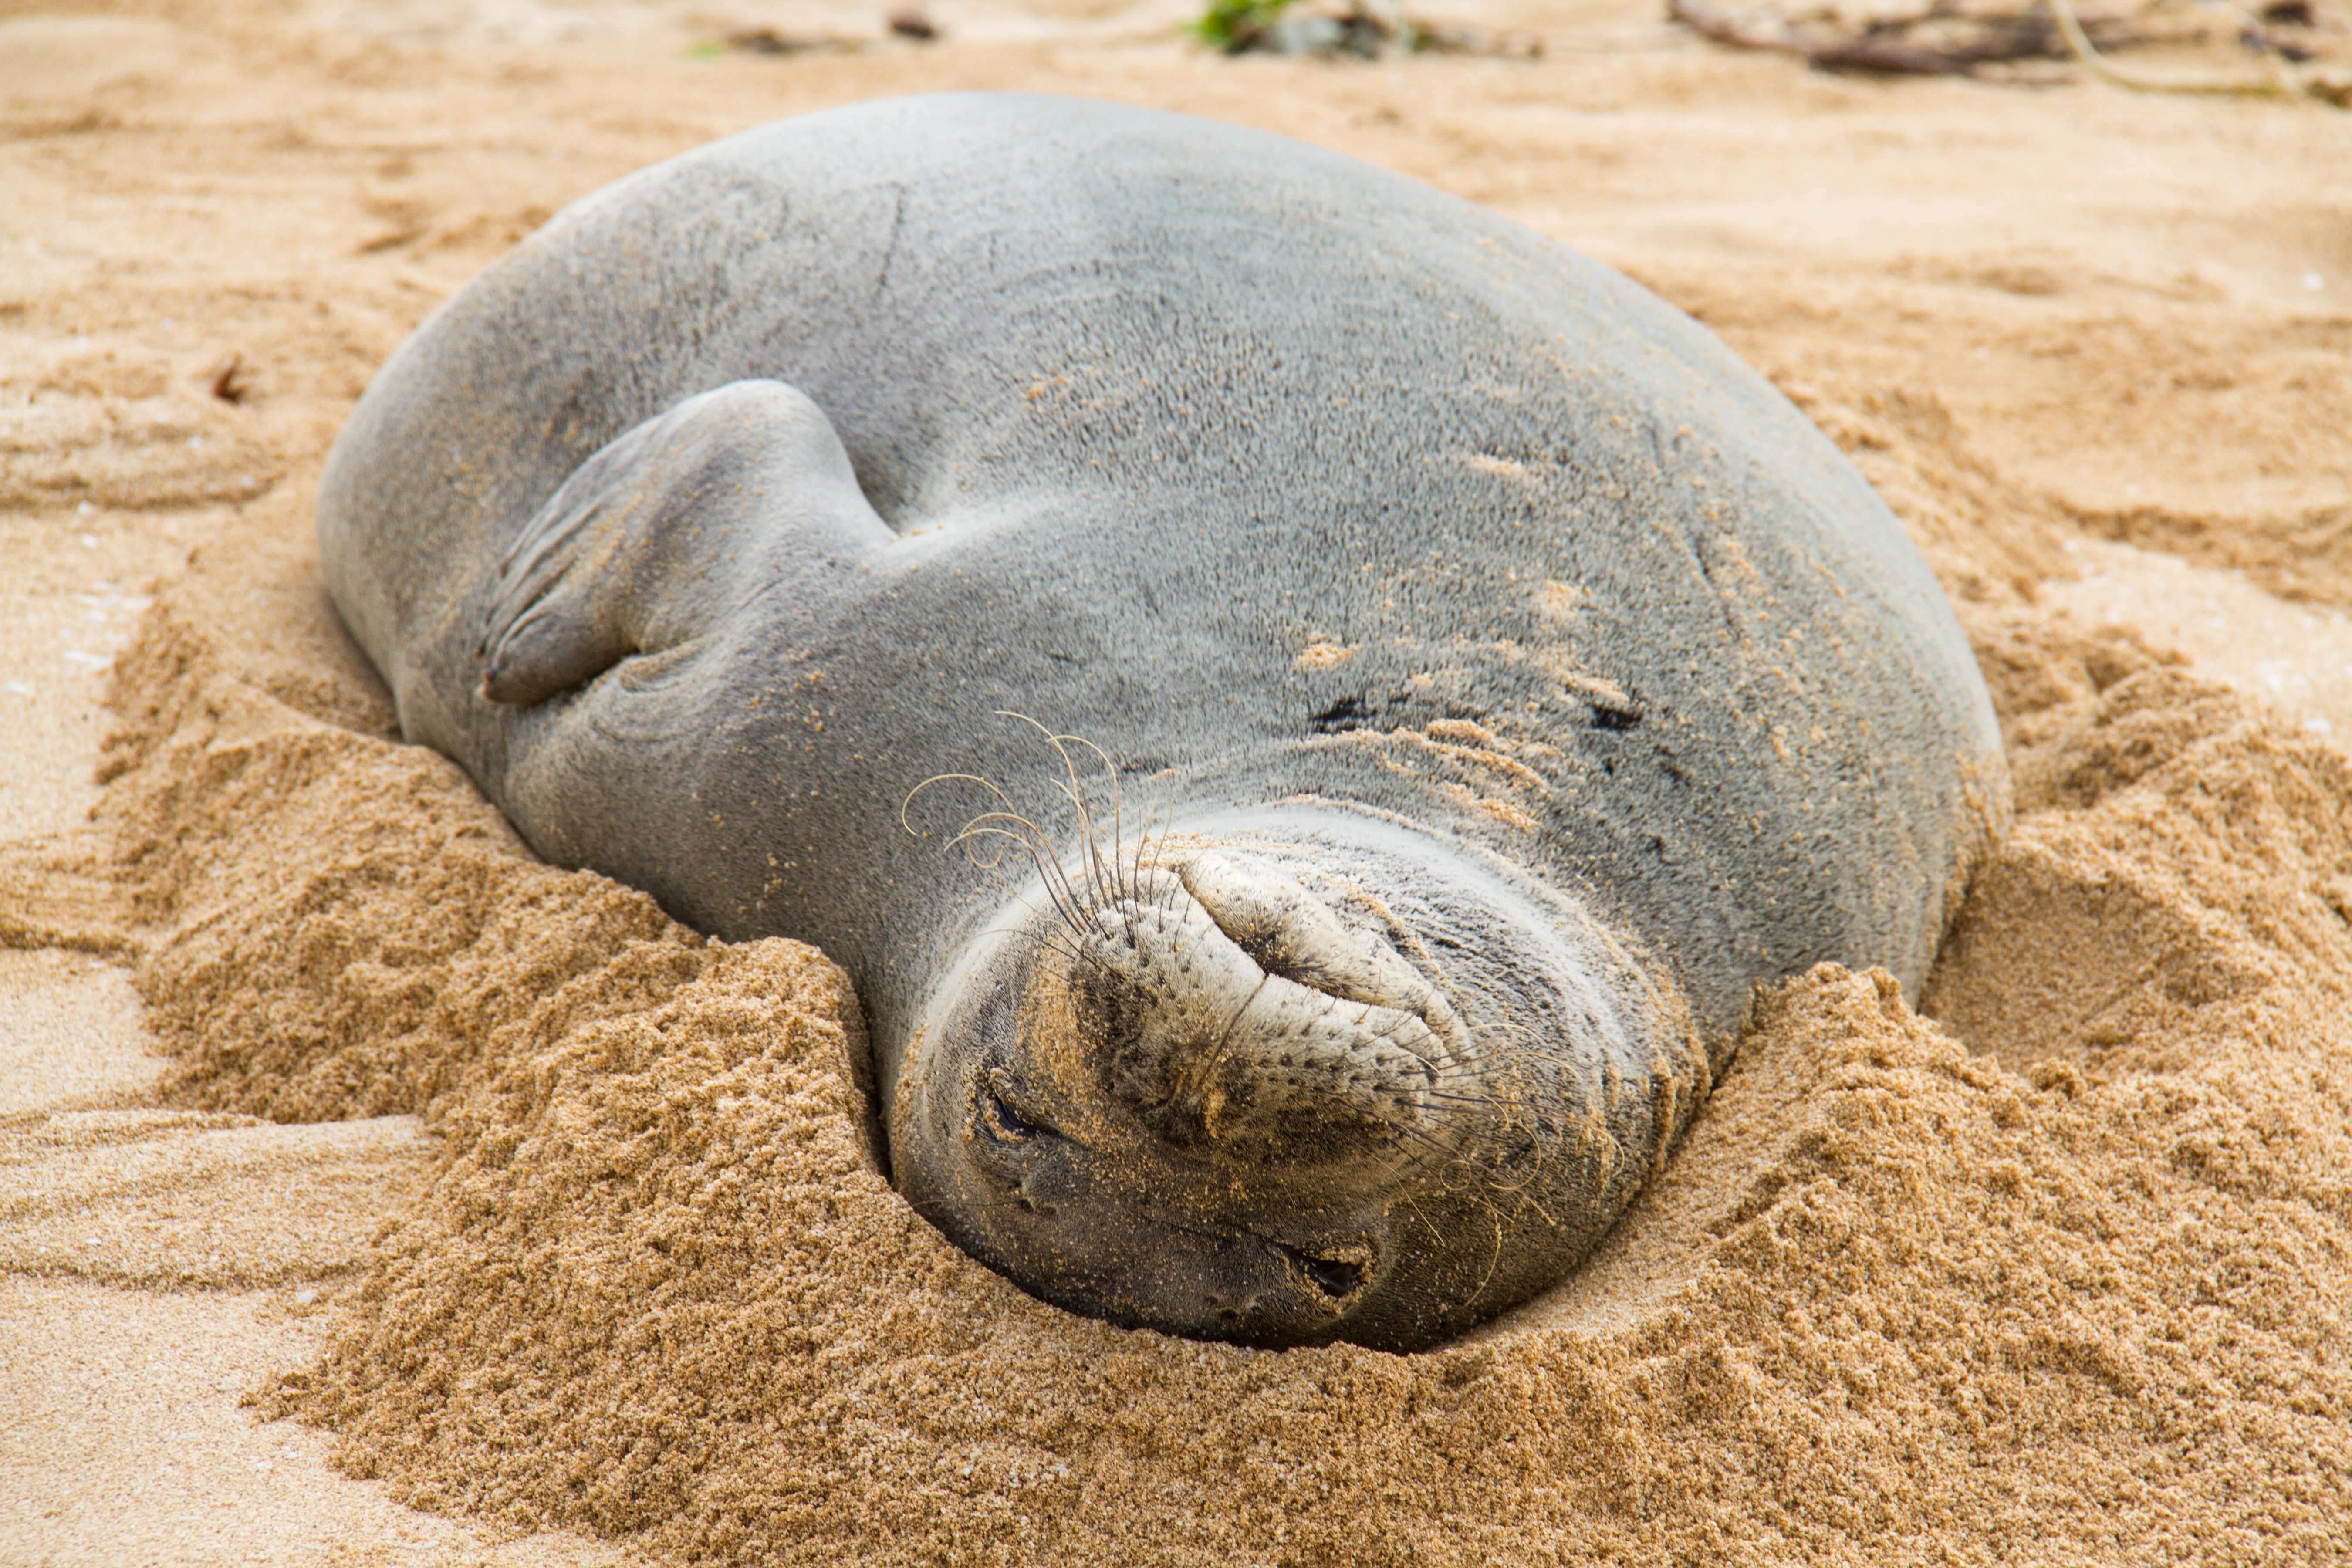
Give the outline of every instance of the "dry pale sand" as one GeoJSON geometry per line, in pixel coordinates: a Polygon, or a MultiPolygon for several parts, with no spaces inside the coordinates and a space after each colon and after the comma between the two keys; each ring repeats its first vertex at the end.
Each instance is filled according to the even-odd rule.
{"type": "Polygon", "coordinates": [[[2128,96],[2090,87],[1838,80],[1697,45],[1636,4],[1463,6],[1451,16],[1545,35],[1543,61],[1224,62],[1175,42],[1160,0],[940,0],[942,45],[885,42],[865,6],[538,5],[534,0],[141,0],[73,12],[0,5],[0,1561],[14,1563],[820,1563],[2336,1562],[2352,1545],[2352,120],[2319,107],[2128,96]],[[1823,970],[1772,996],[1689,1144],[1583,1274],[1470,1343],[1422,1356],[1212,1348],[1069,1320],[948,1249],[871,1173],[843,1066],[856,1016],[835,971],[793,943],[706,944],[625,889],[535,865],[446,763],[391,742],[383,699],[324,606],[307,532],[321,455],[375,364],[433,305],[562,203],[641,163],[767,118],[862,96],[946,86],[1034,87],[1141,100],[1287,131],[1433,181],[1599,254],[1710,323],[1829,428],[1888,496],[1962,605],[2011,738],[2022,809],[1915,1016],[1873,978],[1823,970]],[[870,40],[857,53],[715,58],[696,47],[743,25],[870,40]]]}

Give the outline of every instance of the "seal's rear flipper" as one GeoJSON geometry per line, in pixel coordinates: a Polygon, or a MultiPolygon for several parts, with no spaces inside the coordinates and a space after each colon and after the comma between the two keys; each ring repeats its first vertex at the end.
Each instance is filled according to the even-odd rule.
{"type": "Polygon", "coordinates": [[[626,432],[587,458],[519,534],[499,563],[479,643],[483,695],[501,704],[528,705],[583,684],[629,656],[671,648],[703,634],[767,584],[780,546],[801,557],[853,554],[894,536],[860,491],[849,458],[824,414],[803,394],[779,382],[749,379],[698,395],[626,432]]]}

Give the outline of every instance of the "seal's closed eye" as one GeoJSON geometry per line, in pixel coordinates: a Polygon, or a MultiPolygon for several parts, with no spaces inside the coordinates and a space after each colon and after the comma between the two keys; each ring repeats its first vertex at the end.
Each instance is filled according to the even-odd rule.
{"type": "Polygon", "coordinates": [[[1024,1115],[1007,1100],[1003,1072],[992,1073],[981,1082],[975,1099],[975,1123],[984,1136],[1002,1145],[1029,1144],[1040,1139],[1060,1137],[1058,1131],[1033,1115],[1024,1115]]]}

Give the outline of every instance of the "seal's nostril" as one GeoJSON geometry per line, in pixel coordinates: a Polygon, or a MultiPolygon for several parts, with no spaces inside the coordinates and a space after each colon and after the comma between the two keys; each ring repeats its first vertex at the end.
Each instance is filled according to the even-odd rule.
{"type": "Polygon", "coordinates": [[[1303,1260],[1306,1273],[1326,1294],[1335,1299],[1341,1299],[1352,1294],[1360,1284],[1363,1273],[1362,1265],[1349,1260],[1307,1258],[1303,1260]]]}
{"type": "Polygon", "coordinates": [[[1333,1301],[1343,1300],[1356,1293],[1362,1285],[1366,1272],[1365,1263],[1359,1258],[1341,1257],[1321,1257],[1282,1247],[1282,1251],[1309,1283],[1333,1301]]]}
{"type": "Polygon", "coordinates": [[[1290,963],[1284,932],[1278,928],[1255,931],[1238,927],[1225,931],[1248,958],[1267,974],[1301,983],[1300,972],[1290,963]]]}

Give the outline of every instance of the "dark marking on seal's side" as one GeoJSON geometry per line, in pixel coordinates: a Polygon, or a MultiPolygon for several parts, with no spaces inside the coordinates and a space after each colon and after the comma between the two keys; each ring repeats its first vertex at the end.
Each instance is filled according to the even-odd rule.
{"type": "Polygon", "coordinates": [[[1322,733],[1336,733],[1361,728],[1373,715],[1360,696],[1351,696],[1339,700],[1313,716],[1310,721],[1316,731],[1322,733]]]}

